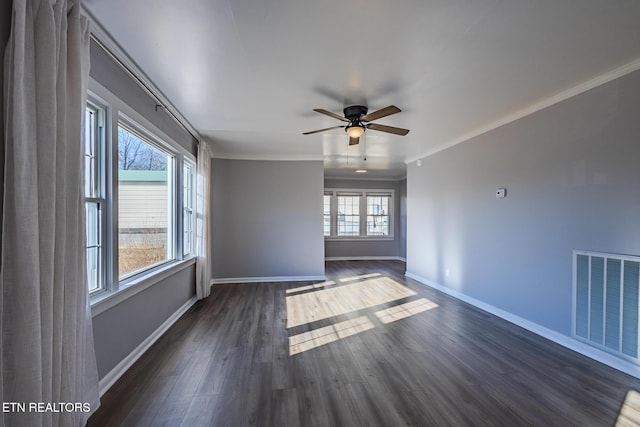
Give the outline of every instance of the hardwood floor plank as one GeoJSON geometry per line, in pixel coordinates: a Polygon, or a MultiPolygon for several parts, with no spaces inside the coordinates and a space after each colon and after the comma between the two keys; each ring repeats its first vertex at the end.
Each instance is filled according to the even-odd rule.
{"type": "Polygon", "coordinates": [[[272,387],[272,367],[271,363],[256,363],[250,369],[238,388],[238,400],[241,406],[240,409],[243,413],[243,425],[254,426],[267,425],[271,417],[271,413],[272,409],[271,404],[273,390],[272,387]]]}
{"type": "Polygon", "coordinates": [[[139,397],[136,403],[122,423],[123,425],[140,426],[147,426],[151,423],[157,412],[166,400],[176,381],[177,377],[157,376],[151,382],[149,386],[139,397]]]}
{"type": "Polygon", "coordinates": [[[155,416],[151,421],[150,426],[155,427],[171,427],[180,426],[190,406],[192,398],[172,396],[172,394],[166,398],[161,408],[157,412],[155,416]]]}
{"type": "Polygon", "coordinates": [[[180,426],[183,427],[209,427],[216,424],[212,424],[212,420],[216,418],[220,411],[219,404],[221,400],[221,395],[205,395],[203,396],[197,396],[193,397],[180,426]]]}
{"type": "Polygon", "coordinates": [[[273,426],[290,427],[300,427],[300,416],[298,406],[298,398],[297,389],[293,388],[288,389],[275,389],[272,394],[272,399],[271,403],[272,409],[272,417],[269,425],[273,426]]]}
{"type": "Polygon", "coordinates": [[[405,278],[403,263],[393,261],[327,262],[325,282],[227,284],[214,286],[211,297],[196,304],[167,331],[102,398],[102,406],[89,420],[88,426],[324,426],[344,425],[355,426],[447,426],[539,426],[613,426],[628,390],[640,389],[640,381],[585,357],[483,311],[405,278]]]}
{"type": "Polygon", "coordinates": [[[207,371],[212,362],[212,356],[210,355],[198,353],[186,358],[186,366],[180,373],[171,392],[172,398],[182,398],[191,399],[197,392],[201,384],[206,377],[207,371]]]}
{"type": "Polygon", "coordinates": [[[197,395],[215,395],[223,393],[226,389],[237,381],[237,376],[243,372],[243,370],[237,371],[239,366],[242,366],[242,362],[243,354],[246,349],[242,347],[229,347],[221,348],[212,354],[208,364],[202,377],[196,392],[197,395]]]}
{"type": "Polygon", "coordinates": [[[341,392],[342,400],[347,406],[352,423],[343,425],[374,426],[391,426],[412,425],[402,413],[401,408],[393,404],[386,393],[377,386],[366,383],[353,383],[347,385],[341,392]]]}
{"type": "Polygon", "coordinates": [[[314,426],[323,427],[337,424],[332,424],[332,420],[335,419],[335,415],[329,412],[330,407],[327,403],[327,394],[323,387],[317,383],[308,383],[297,388],[298,406],[300,421],[302,426],[314,426]]]}

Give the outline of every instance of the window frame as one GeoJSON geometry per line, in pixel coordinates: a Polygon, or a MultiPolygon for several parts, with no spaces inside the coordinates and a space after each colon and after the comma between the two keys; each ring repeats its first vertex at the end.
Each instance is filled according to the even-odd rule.
{"type": "MultiPolygon", "coordinates": [[[[85,190],[84,196],[85,216],[87,211],[87,204],[92,203],[97,205],[97,210],[98,221],[96,233],[98,242],[96,246],[99,250],[97,264],[98,271],[97,278],[97,287],[94,289],[88,289],[90,296],[98,295],[106,291],[108,280],[106,260],[109,246],[108,242],[107,223],[108,201],[106,195],[106,171],[104,159],[106,158],[106,127],[108,108],[101,100],[94,96],[88,96],[85,108],[85,115],[87,109],[91,109],[95,115],[95,122],[92,131],[95,136],[93,143],[94,159],[95,163],[94,166],[92,195],[87,197],[86,190],[86,181],[83,187],[85,190]]],[[[85,217],[85,226],[88,225],[88,218],[85,217]]],[[[85,241],[86,250],[89,246],[87,241],[85,241]]],[[[84,180],[87,176],[85,170],[84,180]]],[[[85,127],[88,125],[85,120],[85,127]]]]}
{"type": "Polygon", "coordinates": [[[332,204],[333,206],[333,201],[332,194],[325,191],[323,195],[323,236],[326,237],[330,237],[333,233],[334,224],[333,223],[333,217],[332,213],[333,209],[332,204]],[[329,197],[329,209],[328,213],[329,225],[329,234],[324,234],[325,232],[325,226],[324,228],[326,214],[324,209],[325,205],[324,200],[325,202],[325,197],[329,197]]]}
{"type": "Polygon", "coordinates": [[[323,195],[330,196],[331,217],[331,231],[330,235],[324,235],[325,241],[363,241],[386,240],[394,240],[395,236],[394,229],[396,208],[395,203],[395,189],[363,189],[341,188],[325,188],[323,195]],[[389,196],[389,235],[367,235],[367,196],[389,196]],[[357,196],[359,199],[359,235],[338,235],[338,196],[357,196]]]}
{"type": "Polygon", "coordinates": [[[392,203],[393,201],[392,196],[386,193],[376,193],[368,192],[364,197],[366,208],[366,215],[365,234],[368,236],[380,236],[384,237],[392,235],[391,224],[392,226],[391,219],[393,207],[392,203]],[[387,226],[388,232],[387,234],[369,234],[369,230],[368,228],[369,222],[369,217],[374,217],[374,223],[375,221],[375,217],[381,218],[388,217],[388,222],[387,226]],[[369,198],[377,198],[388,198],[387,205],[387,215],[375,214],[369,214],[369,198]]]}
{"type": "Polygon", "coordinates": [[[101,150],[102,184],[102,191],[104,207],[102,211],[103,250],[102,254],[103,276],[103,288],[90,293],[90,301],[93,316],[98,315],[134,295],[195,263],[195,251],[185,255],[182,248],[183,220],[182,168],[185,161],[196,164],[196,156],[175,141],[155,125],[95,80],[90,78],[86,105],[98,106],[104,113],[103,137],[101,150]],[[174,158],[173,187],[173,211],[172,226],[175,231],[172,246],[174,255],[173,259],[120,280],[118,272],[118,235],[119,231],[118,216],[118,127],[121,122],[149,139],[160,149],[171,154],[174,158]]]}
{"type": "Polygon", "coordinates": [[[195,204],[196,200],[196,180],[197,166],[195,162],[190,159],[183,157],[182,166],[182,177],[183,181],[181,186],[182,192],[182,234],[181,255],[182,259],[192,256],[195,256],[195,248],[196,212],[196,208],[195,204]],[[185,229],[184,225],[185,223],[184,216],[189,208],[191,212],[190,231],[190,246],[189,251],[185,251],[185,229]],[[187,167],[191,169],[190,178],[190,188],[186,189],[184,179],[185,177],[184,172],[187,167]],[[186,200],[190,201],[190,208],[186,205],[186,200]],[[184,190],[190,190],[188,195],[184,190]]]}
{"type": "Polygon", "coordinates": [[[342,238],[351,238],[363,236],[362,229],[362,196],[358,194],[345,193],[341,192],[337,192],[335,195],[337,205],[335,214],[336,216],[337,227],[335,236],[342,238]],[[357,206],[357,213],[342,213],[343,218],[345,223],[347,218],[357,218],[357,224],[355,227],[351,226],[350,229],[356,228],[357,234],[353,234],[351,230],[348,234],[346,223],[344,229],[344,234],[341,234],[341,224],[343,220],[340,215],[341,198],[347,198],[351,199],[351,204],[345,201],[344,208],[350,207],[353,211],[354,205],[357,206]]]}
{"type": "MultiPolygon", "coordinates": [[[[121,286],[125,286],[139,276],[156,271],[169,264],[181,259],[182,250],[176,245],[179,239],[178,231],[183,229],[177,219],[180,215],[177,201],[180,197],[177,193],[177,183],[179,179],[177,171],[178,154],[168,143],[145,128],[121,113],[118,117],[116,124],[117,128],[116,137],[112,142],[115,147],[116,153],[113,166],[119,189],[119,170],[117,162],[117,155],[119,144],[119,129],[122,128],[148,145],[162,152],[168,156],[167,163],[167,199],[168,204],[167,213],[167,259],[124,275],[121,278],[118,270],[120,258],[118,247],[114,248],[118,262],[115,266],[117,276],[121,286]]],[[[119,193],[118,198],[114,200],[114,204],[118,209],[120,205],[119,193]]],[[[119,245],[120,228],[118,226],[116,237],[119,245]]],[[[119,219],[119,211],[117,214],[119,219]]]]}

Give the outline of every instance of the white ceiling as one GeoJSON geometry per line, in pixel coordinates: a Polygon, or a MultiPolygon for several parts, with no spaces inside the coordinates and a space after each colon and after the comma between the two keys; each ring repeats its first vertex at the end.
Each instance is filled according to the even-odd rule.
{"type": "Polygon", "coordinates": [[[405,161],[414,160],[505,121],[532,106],[545,104],[545,100],[618,68],[640,68],[640,3],[636,0],[430,0],[321,0],[184,0],[84,0],[84,6],[212,147],[218,157],[256,159],[324,159],[327,176],[355,177],[353,170],[366,164],[370,177],[399,177],[405,175],[405,161]],[[366,104],[371,111],[393,104],[404,111],[377,122],[412,129],[404,138],[368,130],[360,146],[348,148],[346,134],[340,129],[303,137],[302,132],[341,124],[336,120],[311,111],[317,107],[339,113],[350,104],[366,104]]]}

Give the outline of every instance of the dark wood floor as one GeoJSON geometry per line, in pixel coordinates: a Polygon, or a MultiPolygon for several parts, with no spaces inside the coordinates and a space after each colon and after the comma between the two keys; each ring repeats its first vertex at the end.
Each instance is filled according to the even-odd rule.
{"type": "Polygon", "coordinates": [[[640,388],[640,381],[584,357],[493,316],[405,278],[403,262],[327,262],[327,284],[297,283],[236,284],[214,286],[211,297],[194,305],[102,398],[102,407],[90,418],[89,426],[234,426],[254,425],[277,426],[395,426],[408,425],[431,426],[521,426],[612,426],[628,391],[640,388]]]}

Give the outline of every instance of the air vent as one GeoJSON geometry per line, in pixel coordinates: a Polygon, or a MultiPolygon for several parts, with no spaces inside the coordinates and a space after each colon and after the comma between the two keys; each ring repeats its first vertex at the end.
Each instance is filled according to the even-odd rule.
{"type": "Polygon", "coordinates": [[[589,343],[638,362],[640,257],[624,256],[614,254],[580,251],[574,251],[574,299],[573,303],[574,319],[574,336],[589,343]]]}

